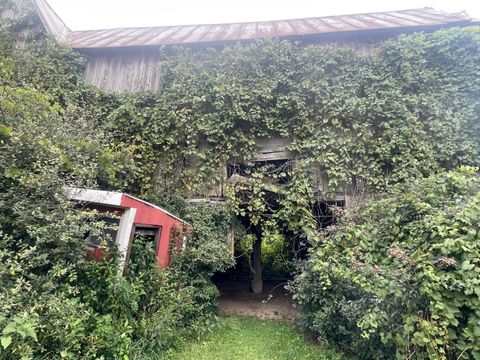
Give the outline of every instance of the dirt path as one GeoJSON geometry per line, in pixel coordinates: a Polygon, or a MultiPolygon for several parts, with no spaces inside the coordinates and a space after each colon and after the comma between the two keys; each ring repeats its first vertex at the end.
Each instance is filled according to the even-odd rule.
{"type": "Polygon", "coordinates": [[[224,281],[216,284],[220,289],[219,306],[220,313],[224,315],[242,315],[255,316],[262,319],[273,319],[294,320],[298,313],[291,297],[284,288],[285,284],[281,285],[277,282],[264,281],[264,293],[260,295],[254,294],[250,291],[250,283],[246,281],[224,281]]]}

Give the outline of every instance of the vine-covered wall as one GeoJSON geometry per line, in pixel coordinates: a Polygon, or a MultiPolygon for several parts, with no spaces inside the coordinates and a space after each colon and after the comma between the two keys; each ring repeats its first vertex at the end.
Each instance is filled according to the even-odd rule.
{"type": "Polygon", "coordinates": [[[185,197],[209,195],[212,187],[223,181],[227,197],[237,200],[255,218],[263,214],[280,213],[290,223],[298,223],[315,195],[323,199],[330,198],[338,188],[351,195],[381,192],[393,184],[464,164],[475,165],[479,163],[479,102],[480,78],[478,72],[480,36],[478,27],[448,29],[426,34],[405,35],[385,42],[369,55],[361,54],[351,49],[321,45],[302,46],[286,41],[267,40],[254,43],[201,51],[182,48],[164,50],[162,64],[162,90],[154,94],[121,95],[103,123],[112,131],[116,144],[134,146],[140,172],[128,183],[131,191],[147,194],[151,192],[181,192],[185,197]],[[288,139],[287,150],[291,153],[292,167],[282,163],[250,162],[255,158],[257,139],[270,137],[288,139]],[[227,181],[225,168],[229,162],[241,166],[240,181],[227,181]],[[328,192],[315,186],[318,175],[329,182],[328,192]],[[267,194],[282,194],[275,197],[275,204],[265,200],[267,194]]]}
{"type": "MultiPolygon", "coordinates": [[[[33,32],[27,50],[31,54],[15,78],[33,82],[38,89],[46,90],[59,100],[64,118],[75,116],[86,118],[98,134],[104,134],[102,151],[98,153],[97,187],[124,190],[150,198],[173,194],[184,198],[220,196],[230,200],[230,205],[238,214],[277,232],[286,228],[307,237],[315,236],[316,224],[311,210],[315,200],[335,199],[338,192],[355,197],[381,192],[396,183],[460,165],[477,165],[479,161],[479,120],[480,77],[478,72],[480,33],[478,26],[401,36],[381,43],[369,53],[333,45],[302,45],[287,41],[267,40],[215,49],[159,48],[162,87],[159,91],[133,94],[115,94],[92,88],[82,81],[81,73],[85,63],[81,55],[49,42],[39,47],[37,33],[33,32]],[[279,139],[287,145],[283,152],[289,155],[273,161],[258,161],[258,146],[261,139],[279,139]]],[[[38,23],[34,16],[21,20],[14,30],[38,23]]]]}
{"type": "MultiPolygon", "coordinates": [[[[33,329],[42,329],[40,343],[19,338],[10,347],[44,355],[43,343],[71,352],[70,358],[82,358],[77,354],[110,353],[114,359],[128,353],[132,337],[121,337],[122,332],[141,333],[147,329],[122,329],[125,312],[120,310],[117,321],[97,331],[103,342],[95,349],[85,344],[86,334],[103,327],[93,324],[83,330],[73,329],[67,338],[56,330],[66,324],[86,324],[92,313],[87,306],[97,306],[98,296],[91,296],[93,305],[85,303],[80,322],[76,296],[81,285],[88,289],[106,289],[103,285],[76,284],[77,264],[85,224],[60,195],[64,184],[128,191],[177,210],[196,227],[196,233],[177,265],[189,293],[178,298],[180,315],[190,327],[199,312],[211,313],[216,292],[208,280],[214,271],[222,271],[233,263],[226,233],[230,225],[236,222],[233,213],[255,229],[241,239],[247,251],[259,236],[266,248],[280,248],[289,240],[313,244],[313,270],[317,271],[322,232],[312,210],[316,200],[333,198],[339,189],[357,198],[382,193],[396,183],[422,184],[420,178],[462,165],[479,165],[480,67],[480,28],[473,27],[410,35],[388,40],[367,56],[352,49],[315,45],[305,47],[289,42],[270,40],[219,49],[194,50],[183,48],[161,50],[162,89],[155,93],[115,95],[89,86],[83,80],[84,57],[33,32],[23,48],[16,47],[20,26],[36,24],[35,19],[26,18],[7,31],[0,31],[0,189],[0,223],[6,241],[0,242],[6,265],[0,272],[7,294],[14,294],[2,309],[3,324],[21,312],[34,314],[33,329]],[[255,161],[259,138],[286,139],[288,156],[280,161],[255,161]],[[190,207],[183,199],[208,195],[222,183],[224,195],[229,201],[222,205],[190,207]],[[127,339],[119,345],[100,334],[119,334],[114,339],[127,339]],[[16,278],[35,280],[32,293],[29,283],[16,278]],[[35,317],[47,309],[52,317],[35,317]],[[51,326],[35,324],[55,318],[51,326]],[[65,317],[65,303],[70,315],[65,317]]],[[[441,182],[436,197],[425,194],[427,205],[443,195],[441,182]]],[[[304,272],[298,277],[306,279],[307,296],[316,297],[304,272]]],[[[181,323],[173,316],[169,330],[181,323]]],[[[356,243],[359,238],[355,233],[348,239],[356,243]]],[[[379,224],[389,224],[379,214],[379,224]]],[[[346,267],[351,255],[346,247],[346,267]]],[[[158,314],[169,314],[159,306],[158,314]]],[[[158,336],[157,328],[147,333],[158,336]]],[[[108,320],[111,310],[102,313],[108,320]]],[[[370,244],[377,245],[373,233],[370,244]]],[[[85,277],[102,280],[103,276],[85,277]]],[[[458,201],[455,191],[451,201],[458,201]]]]}

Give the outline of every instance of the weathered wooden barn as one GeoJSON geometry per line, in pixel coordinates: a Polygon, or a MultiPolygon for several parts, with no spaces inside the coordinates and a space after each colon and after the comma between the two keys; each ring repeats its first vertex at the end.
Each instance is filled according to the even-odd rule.
{"type": "MultiPolygon", "coordinates": [[[[412,9],[395,11],[271,21],[222,24],[212,24],[108,29],[84,31],[71,31],[45,0],[14,0],[19,7],[34,6],[45,28],[58,42],[66,44],[85,55],[87,60],[84,77],[87,82],[102,89],[117,92],[157,91],[161,89],[161,74],[159,66],[160,55],[159,48],[180,45],[194,48],[221,47],[239,42],[247,42],[262,38],[276,38],[297,41],[303,44],[323,44],[334,43],[338,45],[353,48],[361,52],[368,53],[380,42],[397,35],[423,31],[428,32],[455,26],[470,26],[479,23],[464,13],[447,13],[429,8],[412,9]]],[[[254,162],[287,161],[292,157],[287,150],[289,140],[285,138],[265,138],[256,140],[257,146],[257,153],[253,159],[247,159],[254,162]]],[[[216,200],[223,198],[224,190],[222,183],[203,197],[191,201],[216,200]]],[[[315,170],[316,186],[318,192],[323,193],[327,192],[325,174],[315,170]]],[[[350,198],[347,190],[337,192],[335,201],[347,206],[350,198]]],[[[230,169],[226,163],[223,170],[225,181],[234,181],[238,173],[230,169]]],[[[258,264],[260,250],[257,245],[255,259],[254,264],[258,264]]],[[[14,12],[3,13],[4,17],[14,17],[14,12]]]]}
{"type": "MultiPolygon", "coordinates": [[[[321,44],[334,43],[338,45],[354,48],[362,52],[370,52],[378,42],[403,33],[407,34],[419,31],[433,31],[443,28],[458,26],[470,26],[479,23],[464,13],[447,13],[429,8],[423,8],[394,11],[273,21],[221,24],[214,24],[107,29],[84,31],[71,31],[50,6],[46,0],[14,0],[19,8],[34,6],[46,30],[60,42],[69,45],[86,56],[87,60],[84,77],[87,82],[102,89],[118,92],[158,91],[161,87],[161,74],[159,66],[160,55],[159,48],[177,45],[196,48],[219,47],[240,42],[247,42],[262,38],[277,38],[297,41],[304,44],[317,43],[321,44]]],[[[258,149],[257,154],[252,161],[279,161],[289,159],[291,155],[286,149],[290,140],[283,138],[256,139],[258,149]]],[[[222,183],[205,195],[211,199],[223,198],[224,188],[222,183]]],[[[318,171],[316,185],[321,193],[327,191],[325,175],[318,171]]],[[[339,191],[337,201],[348,202],[348,194],[339,191]]],[[[3,17],[14,17],[14,12],[6,12],[3,17]]],[[[227,178],[230,172],[226,168],[222,170],[227,178]]]]}

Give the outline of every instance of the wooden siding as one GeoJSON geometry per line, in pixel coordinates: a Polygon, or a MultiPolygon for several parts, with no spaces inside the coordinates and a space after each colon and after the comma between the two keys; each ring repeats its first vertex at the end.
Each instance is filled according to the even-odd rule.
{"type": "Polygon", "coordinates": [[[13,8],[3,12],[0,14],[0,18],[5,19],[15,19],[23,9],[24,10],[27,6],[32,5],[31,0],[12,0],[13,8]]]}
{"type": "MultiPolygon", "coordinates": [[[[87,82],[102,89],[120,93],[124,92],[128,92],[132,93],[146,91],[159,91],[161,87],[161,76],[159,64],[160,60],[160,54],[159,49],[153,48],[123,48],[119,49],[104,49],[78,50],[87,56],[87,62],[84,77],[87,82]]],[[[358,42],[349,42],[337,43],[338,46],[351,48],[358,52],[365,54],[371,53],[379,41],[385,39],[372,39],[366,38],[358,42]]],[[[282,156],[288,156],[285,152],[282,156]]]]}
{"type": "Polygon", "coordinates": [[[286,160],[292,158],[292,155],[286,148],[291,141],[290,139],[286,138],[262,138],[256,139],[257,152],[253,160],[256,161],[286,160]]]}
{"type": "Polygon", "coordinates": [[[45,0],[13,0],[13,7],[10,9],[0,14],[0,18],[7,19],[14,19],[24,14],[25,10],[30,9],[35,9],[35,10],[47,32],[53,36],[57,41],[62,42],[65,40],[67,35],[70,30],[68,28],[49,5],[45,0]]]}
{"type": "MultiPolygon", "coordinates": [[[[13,6],[7,10],[0,13],[0,19],[4,25],[9,26],[10,22],[22,17],[26,13],[26,9],[33,8],[32,0],[13,0],[11,4],[13,6]]],[[[34,29],[34,27],[30,28],[24,28],[17,34],[15,44],[16,48],[20,49],[25,47],[34,29]]]]}
{"type": "Polygon", "coordinates": [[[84,77],[87,82],[102,89],[118,92],[158,91],[160,87],[159,51],[131,50],[117,51],[95,51],[86,53],[88,59],[84,73],[84,77]]]}

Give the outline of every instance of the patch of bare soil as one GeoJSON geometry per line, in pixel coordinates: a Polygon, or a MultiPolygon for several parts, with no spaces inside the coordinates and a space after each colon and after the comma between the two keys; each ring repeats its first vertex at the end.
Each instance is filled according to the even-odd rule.
{"type": "Polygon", "coordinates": [[[223,281],[216,284],[220,290],[219,305],[220,313],[224,315],[243,315],[254,316],[263,319],[270,319],[293,320],[297,317],[298,311],[294,306],[294,302],[284,287],[285,283],[269,281],[264,281],[264,290],[263,294],[253,294],[250,290],[250,282],[246,281],[223,281]]]}

